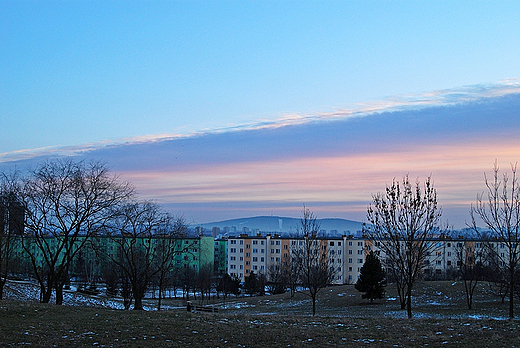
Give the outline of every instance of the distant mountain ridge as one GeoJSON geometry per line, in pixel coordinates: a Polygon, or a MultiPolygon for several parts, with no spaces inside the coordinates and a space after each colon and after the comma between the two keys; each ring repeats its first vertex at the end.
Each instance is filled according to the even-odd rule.
{"type": "MultiPolygon", "coordinates": [[[[227,220],[202,224],[198,224],[192,227],[202,227],[206,233],[211,232],[215,226],[219,229],[219,233],[223,235],[229,234],[230,235],[244,233],[257,233],[255,232],[265,233],[270,232],[282,234],[292,234],[297,232],[300,224],[300,218],[296,218],[275,216],[258,216],[227,220]]],[[[345,234],[356,235],[362,230],[363,223],[356,221],[338,218],[324,218],[322,219],[317,219],[320,224],[320,231],[324,231],[328,235],[341,235],[345,234]]]]}

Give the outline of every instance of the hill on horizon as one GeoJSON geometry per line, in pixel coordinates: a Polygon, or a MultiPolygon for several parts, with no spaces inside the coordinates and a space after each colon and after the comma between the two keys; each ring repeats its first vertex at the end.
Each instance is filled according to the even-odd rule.
{"type": "MultiPolygon", "coordinates": [[[[214,227],[220,228],[220,234],[237,234],[242,233],[271,232],[288,234],[297,233],[300,222],[300,218],[296,218],[275,216],[257,216],[244,218],[226,220],[215,222],[200,224],[195,225],[203,227],[206,232],[211,232],[214,227]]],[[[324,218],[317,219],[321,226],[320,231],[324,231],[329,235],[339,235],[348,234],[355,235],[362,230],[362,222],[338,218],[324,218]]]]}

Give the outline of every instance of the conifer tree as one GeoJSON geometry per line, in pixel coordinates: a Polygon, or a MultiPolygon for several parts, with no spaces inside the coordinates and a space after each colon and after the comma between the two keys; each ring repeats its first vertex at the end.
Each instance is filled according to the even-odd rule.
{"type": "Polygon", "coordinates": [[[360,271],[360,277],[354,286],[359,292],[363,292],[362,298],[370,299],[371,303],[375,299],[379,299],[384,297],[385,293],[384,287],[386,286],[385,281],[385,272],[381,265],[380,260],[371,250],[367,256],[366,260],[360,271]]]}

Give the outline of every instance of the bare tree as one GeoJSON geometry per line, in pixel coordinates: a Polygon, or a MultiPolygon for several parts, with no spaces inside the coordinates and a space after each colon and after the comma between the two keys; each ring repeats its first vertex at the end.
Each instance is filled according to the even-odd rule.
{"type": "Polygon", "coordinates": [[[299,273],[301,285],[307,289],[312,301],[312,315],[314,316],[316,312],[316,303],[318,294],[320,290],[331,284],[335,274],[334,268],[329,265],[327,249],[327,243],[323,243],[316,236],[320,226],[315,215],[308,209],[304,206],[301,219],[300,218],[299,234],[303,242],[301,246],[298,243],[293,250],[295,262],[300,269],[299,273]]]}
{"type": "Polygon", "coordinates": [[[175,270],[174,259],[175,254],[177,253],[186,251],[186,247],[179,243],[179,238],[187,235],[187,226],[184,218],[180,217],[174,219],[170,215],[166,214],[163,222],[160,227],[159,234],[156,238],[156,242],[155,257],[157,270],[156,277],[158,285],[159,298],[158,300],[157,309],[161,310],[162,299],[164,288],[169,281],[173,282],[175,270]]]}
{"type": "Polygon", "coordinates": [[[25,234],[23,234],[23,248],[30,258],[37,279],[40,285],[42,302],[49,302],[54,287],[56,291],[56,304],[63,304],[63,287],[68,281],[68,273],[72,260],[90,238],[104,229],[108,221],[112,218],[114,207],[130,197],[133,191],[129,184],[120,182],[116,177],[110,175],[104,164],[100,162],[76,162],[71,159],[58,159],[42,163],[20,182],[17,192],[17,199],[22,203],[25,214],[25,234]]]}
{"type": "Polygon", "coordinates": [[[18,241],[23,229],[23,210],[22,206],[17,200],[15,195],[10,191],[8,182],[4,180],[0,183],[0,301],[3,297],[3,291],[14,257],[14,248],[18,241]]]}
{"type": "Polygon", "coordinates": [[[284,274],[284,266],[273,265],[268,269],[267,278],[267,285],[268,291],[272,294],[280,294],[285,293],[287,284],[287,278],[284,274]]]}
{"type": "Polygon", "coordinates": [[[211,291],[214,285],[214,280],[213,265],[207,264],[199,268],[196,278],[196,286],[200,292],[201,296],[200,303],[202,305],[204,304],[204,300],[207,295],[208,302],[209,302],[211,291]]]}
{"type": "Polygon", "coordinates": [[[455,249],[457,263],[460,275],[464,283],[466,298],[466,302],[469,310],[473,309],[473,299],[478,284],[484,277],[483,254],[475,247],[474,242],[462,243],[464,242],[457,242],[455,249]]]}
{"type": "Polygon", "coordinates": [[[304,239],[292,241],[296,244],[291,245],[291,249],[290,258],[287,264],[283,264],[281,269],[284,280],[287,284],[290,290],[290,295],[292,299],[301,283],[301,279],[302,265],[300,261],[299,251],[303,248],[304,239]]]}
{"type": "Polygon", "coordinates": [[[113,226],[108,232],[109,237],[115,242],[118,247],[117,253],[112,253],[104,249],[99,245],[94,246],[96,250],[101,251],[116,265],[120,268],[123,275],[130,283],[132,292],[134,299],[134,310],[143,310],[143,304],[142,302],[151,279],[159,272],[162,262],[158,262],[157,257],[157,245],[161,243],[160,232],[168,222],[168,216],[163,213],[156,204],[149,202],[131,202],[122,206],[113,226]]]}
{"type": "Polygon", "coordinates": [[[217,284],[217,288],[215,289],[219,292],[222,292],[224,296],[224,300],[227,300],[226,299],[229,294],[233,294],[236,296],[238,296],[240,292],[240,279],[236,276],[231,276],[227,273],[220,277],[220,278],[217,284]]]}
{"type": "Polygon", "coordinates": [[[511,176],[506,173],[500,176],[498,163],[495,161],[493,169],[493,176],[491,180],[485,175],[486,194],[482,193],[477,195],[476,204],[471,206],[471,228],[481,237],[484,246],[490,255],[498,261],[497,265],[504,275],[509,287],[509,318],[514,319],[514,296],[516,284],[515,275],[519,268],[520,257],[519,253],[520,231],[520,188],[516,174],[517,164],[511,164],[511,176]],[[483,223],[486,230],[478,228],[479,221],[483,223]]]}
{"type": "Polygon", "coordinates": [[[407,175],[401,183],[394,179],[391,185],[386,188],[385,192],[373,195],[373,202],[367,209],[367,219],[369,223],[364,230],[384,254],[393,279],[396,283],[401,303],[402,310],[406,306],[408,317],[412,318],[411,300],[413,287],[422,272],[425,259],[434,249],[436,244],[431,242],[439,231],[438,224],[442,213],[437,205],[437,193],[429,176],[425,182],[422,188],[418,180],[413,186],[407,175]]]}

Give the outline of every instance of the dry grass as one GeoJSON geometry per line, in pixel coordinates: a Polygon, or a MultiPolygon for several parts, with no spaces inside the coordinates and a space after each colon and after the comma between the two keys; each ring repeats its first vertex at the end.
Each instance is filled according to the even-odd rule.
{"type": "MultiPolygon", "coordinates": [[[[200,314],[187,313],[184,309],[136,312],[86,307],[59,306],[8,300],[0,303],[0,347],[28,345],[39,347],[67,347],[71,346],[108,347],[183,347],[187,346],[208,347],[318,347],[339,345],[361,347],[411,347],[427,345],[437,347],[509,347],[520,346],[518,335],[519,322],[487,318],[504,316],[508,308],[489,296],[479,296],[475,311],[466,311],[461,285],[449,282],[422,283],[415,293],[414,307],[416,316],[412,321],[401,317],[404,313],[398,310],[398,301],[388,300],[373,304],[362,301],[351,285],[325,289],[319,298],[318,317],[309,316],[310,304],[304,294],[297,294],[293,300],[287,294],[274,296],[254,298],[239,298],[220,305],[223,309],[217,314],[206,313],[200,314]]],[[[171,300],[170,305],[181,304],[181,300],[171,300]]],[[[389,288],[389,297],[393,297],[393,291],[389,288]]]]}

